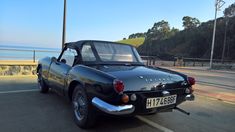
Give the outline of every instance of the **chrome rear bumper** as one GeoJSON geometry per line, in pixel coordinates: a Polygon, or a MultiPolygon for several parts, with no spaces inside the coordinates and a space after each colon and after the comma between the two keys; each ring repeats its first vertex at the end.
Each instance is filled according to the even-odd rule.
{"type": "Polygon", "coordinates": [[[100,110],[106,113],[113,115],[123,115],[130,114],[134,112],[135,108],[133,105],[124,105],[118,106],[112,105],[96,97],[95,96],[92,100],[92,104],[100,110]]]}
{"type": "Polygon", "coordinates": [[[195,100],[195,96],[193,94],[189,94],[185,96],[185,100],[190,101],[191,101],[195,100]]]}

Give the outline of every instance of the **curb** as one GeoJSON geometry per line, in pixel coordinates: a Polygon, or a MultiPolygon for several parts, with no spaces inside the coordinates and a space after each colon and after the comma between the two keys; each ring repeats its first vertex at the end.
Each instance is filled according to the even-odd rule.
{"type": "Polygon", "coordinates": [[[35,78],[38,76],[36,75],[11,75],[7,76],[0,76],[0,79],[10,79],[8,78],[13,79],[26,78],[35,78]]]}
{"type": "Polygon", "coordinates": [[[211,69],[213,70],[209,69],[198,69],[191,67],[185,68],[187,67],[166,67],[169,68],[182,69],[189,70],[193,70],[206,71],[216,72],[220,73],[224,73],[235,74],[235,71],[231,71],[219,70],[215,70],[211,69]]]}
{"type": "Polygon", "coordinates": [[[227,103],[234,104],[235,106],[235,95],[230,95],[222,94],[214,92],[210,92],[202,90],[196,89],[195,88],[194,93],[198,95],[207,97],[211,98],[225,102],[229,102],[227,103]]]}

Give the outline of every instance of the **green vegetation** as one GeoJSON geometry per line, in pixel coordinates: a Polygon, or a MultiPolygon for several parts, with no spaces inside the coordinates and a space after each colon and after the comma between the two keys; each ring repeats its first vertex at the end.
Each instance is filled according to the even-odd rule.
{"type": "MultiPolygon", "coordinates": [[[[162,59],[172,60],[175,57],[204,58],[209,59],[210,57],[212,37],[213,28],[214,24],[214,20],[209,20],[211,21],[201,23],[198,19],[188,16],[184,16],[182,19],[182,26],[185,28],[181,31],[173,27],[171,28],[168,22],[164,20],[154,23],[153,27],[147,30],[147,32],[141,33],[135,33],[130,35],[127,40],[122,40],[123,44],[124,43],[134,44],[129,39],[131,38],[138,39],[138,37],[145,36],[144,43],[137,48],[137,49],[141,55],[148,55],[157,56],[162,59]]],[[[235,3],[225,9],[224,13],[224,17],[218,18],[217,20],[216,35],[214,53],[213,59],[219,59],[223,58],[227,60],[235,60],[235,3]]]]}
{"type": "Polygon", "coordinates": [[[125,39],[118,41],[117,42],[126,44],[130,44],[136,47],[138,47],[143,44],[143,43],[145,39],[144,37],[139,37],[139,38],[125,39]]]}
{"type": "Polygon", "coordinates": [[[184,16],[182,20],[183,21],[183,25],[184,29],[189,29],[197,27],[199,24],[200,26],[200,22],[197,18],[193,18],[188,16],[184,16]]]}
{"type": "MultiPolygon", "coordinates": [[[[138,49],[139,53],[143,55],[153,55],[163,59],[171,59],[176,56],[180,57],[199,58],[205,58],[209,59],[210,57],[212,37],[213,27],[214,21],[210,21],[203,23],[199,26],[191,29],[187,29],[177,32],[173,35],[168,37],[158,38],[156,37],[158,36],[153,36],[147,37],[143,45],[141,45],[138,49]]],[[[235,58],[235,17],[230,17],[227,26],[226,34],[226,38],[225,53],[224,58],[227,60],[234,60],[235,58]]],[[[225,31],[226,21],[228,21],[224,18],[218,18],[217,21],[216,35],[214,53],[214,59],[221,59],[222,57],[223,47],[225,36],[225,31]]]]}

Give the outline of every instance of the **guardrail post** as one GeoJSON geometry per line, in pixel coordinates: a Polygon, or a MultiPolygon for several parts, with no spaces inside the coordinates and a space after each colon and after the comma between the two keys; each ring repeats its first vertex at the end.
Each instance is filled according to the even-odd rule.
{"type": "Polygon", "coordinates": [[[33,62],[35,62],[35,50],[33,50],[33,62]]]}
{"type": "Polygon", "coordinates": [[[147,66],[151,65],[150,64],[150,58],[148,56],[147,61],[147,66]]]}

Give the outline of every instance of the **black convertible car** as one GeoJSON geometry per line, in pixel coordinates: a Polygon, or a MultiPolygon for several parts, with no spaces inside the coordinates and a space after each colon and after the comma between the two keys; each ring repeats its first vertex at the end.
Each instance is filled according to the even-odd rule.
{"type": "Polygon", "coordinates": [[[187,114],[185,111],[177,107],[181,103],[187,100],[194,100],[192,85],[195,85],[195,79],[180,73],[166,69],[149,67],[144,65],[138,53],[134,47],[130,45],[122,44],[112,42],[85,40],[87,41],[82,41],[67,43],[58,58],[53,57],[51,58],[47,57],[40,60],[37,68],[39,89],[43,93],[47,93],[50,88],[62,95],[66,96],[71,100],[76,124],[83,128],[87,128],[93,125],[97,116],[103,114],[116,115],[120,116],[142,114],[152,114],[158,112],[164,112],[176,109],[187,114]]]}

